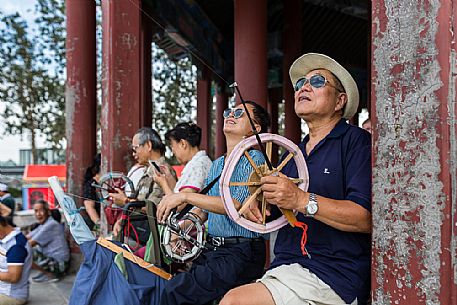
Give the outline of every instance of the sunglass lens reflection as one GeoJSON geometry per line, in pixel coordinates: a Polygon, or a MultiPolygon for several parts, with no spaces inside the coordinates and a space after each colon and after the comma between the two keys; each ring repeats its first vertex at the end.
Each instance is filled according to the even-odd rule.
{"type": "Polygon", "coordinates": [[[301,90],[300,89],[307,81],[307,79],[306,78],[302,78],[298,80],[295,85],[295,91],[301,90]]]}
{"type": "Polygon", "coordinates": [[[324,76],[316,74],[317,75],[313,75],[310,79],[310,83],[312,87],[316,88],[320,88],[324,86],[325,84],[326,78],[325,80],[324,76]]]}
{"type": "MultiPolygon", "coordinates": [[[[310,85],[315,88],[320,88],[324,86],[326,81],[325,77],[321,75],[317,74],[315,74],[309,79],[310,85]]],[[[308,79],[306,78],[302,78],[298,80],[295,85],[295,91],[297,91],[305,85],[308,81],[308,79]]]]}
{"type": "Polygon", "coordinates": [[[232,113],[233,115],[233,117],[237,119],[241,117],[243,115],[244,111],[243,109],[237,108],[235,109],[228,109],[224,110],[223,115],[224,118],[229,118],[232,113]]]}

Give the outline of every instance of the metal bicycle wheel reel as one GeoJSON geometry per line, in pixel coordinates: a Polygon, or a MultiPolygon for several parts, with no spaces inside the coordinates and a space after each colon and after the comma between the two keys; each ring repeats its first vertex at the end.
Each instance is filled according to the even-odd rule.
{"type": "Polygon", "coordinates": [[[109,192],[116,192],[114,188],[118,188],[125,192],[127,197],[132,198],[135,194],[134,185],[130,178],[120,172],[108,172],[99,179],[98,185],[101,186],[97,188],[97,192],[99,193],[101,198],[105,200],[109,200],[109,192]]]}
{"type": "Polygon", "coordinates": [[[204,236],[205,230],[200,217],[190,211],[182,217],[179,221],[175,218],[179,213],[174,213],[170,215],[162,235],[162,248],[165,255],[175,262],[182,263],[190,262],[200,254],[204,247],[204,236]]]}

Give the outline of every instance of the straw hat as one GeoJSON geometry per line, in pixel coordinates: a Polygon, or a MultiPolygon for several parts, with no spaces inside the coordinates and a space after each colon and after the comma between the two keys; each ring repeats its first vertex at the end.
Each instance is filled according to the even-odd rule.
{"type": "Polygon", "coordinates": [[[324,69],[331,72],[339,79],[343,86],[348,97],[348,100],[344,109],[343,118],[349,119],[356,113],[359,102],[359,94],[357,86],[354,80],[350,74],[346,69],[333,59],[325,55],[316,53],[307,53],[298,58],[290,67],[289,73],[292,84],[294,86],[298,79],[303,77],[311,71],[318,69],[324,69]]]}

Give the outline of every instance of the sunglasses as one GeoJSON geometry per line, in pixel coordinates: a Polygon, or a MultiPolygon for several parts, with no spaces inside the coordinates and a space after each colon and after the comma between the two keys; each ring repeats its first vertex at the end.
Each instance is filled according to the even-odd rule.
{"type": "Polygon", "coordinates": [[[224,109],[223,116],[225,119],[229,118],[231,114],[232,114],[235,119],[237,119],[243,116],[244,112],[245,112],[244,109],[240,108],[229,108],[225,110],[224,109]]]}
{"type": "Polygon", "coordinates": [[[308,79],[305,77],[298,79],[294,87],[294,91],[298,91],[305,85],[309,82],[312,87],[315,88],[321,88],[325,86],[327,84],[332,87],[336,89],[337,91],[341,92],[343,91],[337,88],[337,87],[333,85],[322,75],[318,74],[314,74],[308,79]]]}

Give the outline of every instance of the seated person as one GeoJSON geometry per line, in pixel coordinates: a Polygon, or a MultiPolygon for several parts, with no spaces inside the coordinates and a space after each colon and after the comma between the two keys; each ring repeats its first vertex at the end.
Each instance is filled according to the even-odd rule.
{"type": "MultiPolygon", "coordinates": [[[[248,283],[263,274],[266,254],[265,242],[261,234],[250,231],[238,225],[227,216],[220,196],[218,179],[223,169],[225,160],[232,152],[235,146],[248,136],[253,134],[250,123],[244,109],[243,105],[239,105],[235,108],[224,111],[224,131],[227,147],[227,153],[214,161],[208,175],[205,185],[210,184],[213,180],[217,181],[211,188],[207,195],[183,192],[167,195],[163,198],[157,209],[157,218],[164,223],[172,210],[189,203],[196,207],[191,211],[198,215],[203,221],[208,220],[208,244],[206,249],[194,260],[189,271],[177,273],[171,280],[163,283],[164,289],[161,295],[160,304],[206,304],[222,296],[229,290],[237,286],[248,283]],[[222,245],[221,240],[225,240],[222,245]]],[[[264,108],[253,102],[245,102],[258,132],[266,132],[269,122],[268,114],[264,108]]],[[[247,181],[253,169],[247,158],[243,156],[236,165],[232,181],[247,181]]],[[[250,195],[247,186],[236,186],[231,188],[231,194],[237,201],[243,203],[250,195]]],[[[265,161],[260,151],[250,149],[249,154],[257,165],[263,164],[265,161]]]]}
{"type": "Polygon", "coordinates": [[[165,169],[160,173],[156,172],[154,179],[162,188],[166,195],[181,192],[198,192],[204,187],[204,183],[212,164],[211,159],[207,156],[206,151],[200,150],[199,146],[201,141],[201,128],[192,122],[187,123],[180,123],[166,133],[165,137],[169,141],[173,154],[179,163],[185,166],[178,181],[165,169]]]}
{"type": "Polygon", "coordinates": [[[26,304],[29,294],[29,284],[28,279],[30,274],[32,262],[32,251],[25,236],[21,233],[19,229],[14,227],[9,224],[5,217],[0,216],[0,305],[19,305],[26,304]]]}
{"type": "Polygon", "coordinates": [[[47,202],[43,200],[39,200],[33,205],[35,216],[39,224],[39,225],[36,229],[30,232],[27,236],[29,243],[33,248],[33,263],[32,268],[42,272],[32,279],[36,282],[54,282],[59,280],[65,272],[68,266],[70,256],[68,244],[65,238],[64,230],[63,226],[50,217],[50,210],[47,202]]]}
{"type": "MultiPolygon", "coordinates": [[[[290,68],[290,77],[295,90],[295,111],[298,117],[306,121],[310,133],[302,140],[299,146],[306,160],[309,174],[309,186],[306,192],[300,189],[283,175],[261,177],[263,195],[268,203],[284,209],[290,209],[298,212],[297,219],[307,225],[306,249],[301,232],[288,225],[279,229],[275,245],[275,257],[270,269],[258,282],[238,287],[228,292],[220,303],[224,305],[253,305],[366,304],[370,293],[371,231],[371,143],[369,133],[346,122],[357,112],[359,98],[356,82],[345,68],[329,57],[321,54],[308,53],[296,60],[290,68]]],[[[287,177],[297,177],[298,170],[294,162],[290,162],[281,170],[287,177]]]]}
{"type": "Polygon", "coordinates": [[[100,154],[97,154],[94,159],[92,164],[86,169],[84,177],[83,191],[84,203],[86,214],[83,214],[83,218],[90,229],[94,231],[99,231],[100,225],[100,203],[96,193],[95,187],[92,186],[93,183],[98,183],[100,178],[101,156],[100,154]]]}
{"type": "MultiPolygon", "coordinates": [[[[165,151],[165,146],[157,133],[154,129],[147,127],[143,127],[137,131],[132,140],[132,146],[133,156],[138,164],[149,166],[138,183],[133,199],[127,197],[124,191],[116,189],[117,193],[110,193],[110,196],[116,205],[124,205],[130,202],[139,201],[146,201],[146,207],[144,210],[148,216],[153,216],[155,213],[155,207],[160,201],[164,194],[162,189],[159,184],[155,183],[153,177],[158,168],[165,168],[174,175],[174,171],[168,163],[167,164],[164,157],[165,151]]],[[[145,255],[145,260],[158,265],[163,265],[163,262],[160,250],[159,241],[159,234],[155,217],[148,217],[150,233],[148,242],[156,246],[149,246],[149,250],[145,255]]],[[[121,218],[115,224],[113,230],[114,236],[119,239],[121,233],[121,218]]]]}

